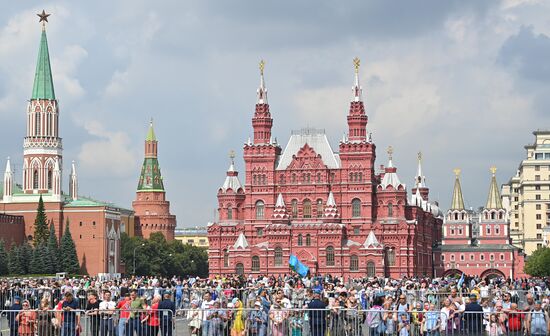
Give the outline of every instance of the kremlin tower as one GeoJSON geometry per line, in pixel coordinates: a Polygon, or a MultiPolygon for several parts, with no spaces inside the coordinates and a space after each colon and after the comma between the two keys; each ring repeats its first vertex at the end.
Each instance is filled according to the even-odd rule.
{"type": "Polygon", "coordinates": [[[152,120],[145,141],[145,156],[140,176],[136,195],[136,199],[133,203],[133,207],[135,212],[135,218],[136,232],[145,238],[149,238],[150,234],[156,232],[161,232],[167,240],[173,240],[176,223],[176,217],[170,213],[170,203],[165,198],[165,191],[157,155],[158,142],[155,135],[152,120]]]}

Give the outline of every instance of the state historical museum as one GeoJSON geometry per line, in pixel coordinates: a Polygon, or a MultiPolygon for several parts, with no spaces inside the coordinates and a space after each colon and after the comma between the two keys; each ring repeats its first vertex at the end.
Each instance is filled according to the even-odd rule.
{"type": "Polygon", "coordinates": [[[252,122],[254,138],[246,142],[243,149],[246,172],[243,186],[232,161],[223,184],[218,191],[219,221],[208,226],[210,275],[247,274],[289,274],[288,258],[293,254],[310,268],[311,274],[329,274],[351,278],[370,276],[396,277],[434,274],[434,261],[441,258],[433,255],[434,243],[441,241],[442,214],[437,204],[428,202],[429,193],[421,168],[421,158],[419,154],[418,171],[411,197],[408,201],[406,187],[397,176],[397,169],[392,163],[392,149],[388,149],[389,159],[387,166],[375,169],[376,147],[366,129],[368,119],[362,97],[362,89],[359,83],[359,60],[355,59],[355,80],[352,99],[347,117],[348,127],[347,133],[339,143],[338,152],[334,151],[324,131],[309,128],[293,132],[284,150],[271,135],[273,120],[269,107],[263,73],[263,62],[260,63],[261,77],[258,97],[252,122]]]}

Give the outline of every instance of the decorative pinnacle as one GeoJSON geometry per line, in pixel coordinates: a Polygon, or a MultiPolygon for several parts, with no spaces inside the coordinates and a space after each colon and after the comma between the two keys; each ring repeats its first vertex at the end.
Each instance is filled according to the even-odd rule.
{"type": "Polygon", "coordinates": [[[494,177],[494,174],[495,176],[497,170],[496,166],[493,165],[490,169],[490,170],[494,177]]]}
{"type": "Polygon", "coordinates": [[[231,159],[231,164],[233,165],[234,163],[234,159],[236,155],[235,156],[235,152],[234,150],[230,150],[229,155],[230,161],[231,159]]]}
{"type": "Polygon", "coordinates": [[[420,150],[417,154],[418,161],[421,162],[422,162],[422,153],[420,150]]]}
{"type": "Polygon", "coordinates": [[[45,10],[43,10],[42,13],[38,13],[37,16],[39,16],[39,24],[41,21],[43,29],[45,28],[45,23],[48,22],[48,17],[52,14],[46,14],[45,10]]]}
{"type": "Polygon", "coordinates": [[[392,146],[390,145],[387,150],[387,151],[389,158],[390,162],[392,160],[392,156],[394,151],[392,146]]]}
{"type": "Polygon", "coordinates": [[[353,60],[354,67],[355,69],[355,73],[358,73],[359,71],[360,63],[360,59],[357,57],[356,56],[353,60]]]}
{"type": "Polygon", "coordinates": [[[260,74],[263,76],[264,72],[265,65],[265,61],[262,59],[259,63],[260,74]]]}
{"type": "Polygon", "coordinates": [[[461,170],[460,168],[456,168],[452,171],[454,172],[456,177],[458,177],[460,175],[461,171],[461,170]]]}

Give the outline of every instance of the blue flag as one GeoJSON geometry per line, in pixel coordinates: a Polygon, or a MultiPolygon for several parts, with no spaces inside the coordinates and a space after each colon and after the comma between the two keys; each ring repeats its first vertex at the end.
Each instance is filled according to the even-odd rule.
{"type": "Polygon", "coordinates": [[[292,270],[297,273],[302,277],[308,276],[307,275],[310,269],[308,267],[300,262],[295,255],[291,254],[289,261],[289,265],[292,270]]]}
{"type": "Polygon", "coordinates": [[[459,280],[457,286],[459,290],[461,288],[464,281],[464,272],[463,272],[460,279],[459,280]]]}

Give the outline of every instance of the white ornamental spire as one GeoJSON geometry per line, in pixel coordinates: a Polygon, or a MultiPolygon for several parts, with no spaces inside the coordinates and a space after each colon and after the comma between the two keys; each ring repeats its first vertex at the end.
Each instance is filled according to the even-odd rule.
{"type": "Polygon", "coordinates": [[[417,186],[417,188],[424,188],[426,187],[425,180],[425,176],[423,176],[422,171],[422,153],[420,152],[418,152],[418,163],[417,174],[415,183],[417,186]]]}
{"type": "Polygon", "coordinates": [[[354,97],[354,101],[358,102],[363,100],[362,99],[362,89],[359,82],[359,75],[360,59],[356,56],[353,60],[355,71],[355,82],[353,88],[352,86],[352,90],[354,97]]]}
{"type": "Polygon", "coordinates": [[[53,172],[52,190],[52,194],[56,199],[60,200],[61,196],[61,172],[59,163],[59,159],[56,159],[55,162],[53,172]]]}
{"type": "Polygon", "coordinates": [[[11,168],[10,158],[8,156],[7,160],[5,172],[4,177],[3,199],[4,202],[11,202],[12,197],[13,179],[13,174],[11,168]]]}
{"type": "Polygon", "coordinates": [[[77,200],[78,198],[78,184],[76,170],[75,165],[75,161],[73,160],[72,162],[70,180],[69,186],[70,190],[69,192],[72,200],[77,200]]]}
{"type": "Polygon", "coordinates": [[[265,61],[261,60],[259,64],[260,74],[260,85],[257,91],[258,99],[258,104],[268,104],[267,97],[267,89],[265,85],[264,75],[265,61]]]}

